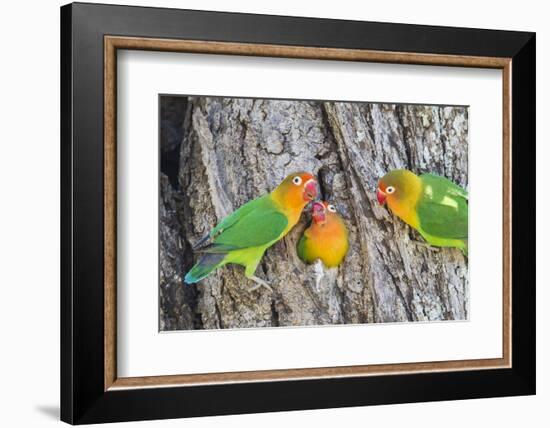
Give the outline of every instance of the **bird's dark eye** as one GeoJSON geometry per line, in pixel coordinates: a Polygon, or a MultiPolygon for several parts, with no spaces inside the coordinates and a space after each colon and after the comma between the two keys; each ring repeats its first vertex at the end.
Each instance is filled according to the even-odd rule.
{"type": "Polygon", "coordinates": [[[295,185],[299,185],[303,182],[302,181],[301,177],[297,176],[293,178],[293,182],[295,185]]]}
{"type": "Polygon", "coordinates": [[[329,206],[327,207],[329,211],[334,212],[336,212],[336,207],[334,205],[330,204],[331,205],[327,205],[329,206]]]}
{"type": "Polygon", "coordinates": [[[390,194],[394,193],[395,189],[393,186],[388,186],[386,189],[386,193],[389,194],[390,194]]]}

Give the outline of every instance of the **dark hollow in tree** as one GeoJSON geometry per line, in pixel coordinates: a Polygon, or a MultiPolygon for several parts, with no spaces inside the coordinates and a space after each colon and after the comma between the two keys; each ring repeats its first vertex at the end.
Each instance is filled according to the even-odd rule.
{"type": "Polygon", "coordinates": [[[423,238],[377,202],[375,191],[378,179],[391,169],[406,168],[416,173],[430,172],[447,177],[465,189],[468,183],[468,107],[333,102],[161,96],[160,246],[160,330],[208,329],[445,320],[464,320],[468,318],[468,260],[456,249],[433,250],[416,244],[423,238]],[[306,266],[296,256],[296,244],[309,220],[306,214],[290,233],[267,251],[256,274],[273,286],[272,294],[263,289],[248,293],[251,282],[245,278],[242,267],[229,265],[218,270],[205,280],[191,286],[183,284],[183,277],[196,259],[190,247],[224,217],[246,202],[270,191],[290,172],[309,170],[318,176],[323,198],[334,203],[342,215],[350,232],[350,251],[340,268],[327,269],[319,264],[306,266]]]}

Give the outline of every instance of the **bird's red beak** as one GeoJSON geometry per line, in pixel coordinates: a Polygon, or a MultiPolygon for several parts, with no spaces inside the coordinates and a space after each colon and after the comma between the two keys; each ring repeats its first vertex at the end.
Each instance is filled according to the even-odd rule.
{"type": "Polygon", "coordinates": [[[386,201],[387,195],[382,191],[378,188],[377,191],[377,199],[380,205],[383,205],[386,201]]]}
{"type": "Polygon", "coordinates": [[[325,215],[325,206],[320,202],[314,202],[312,206],[312,218],[315,223],[320,224],[324,223],[326,218],[325,215]]]}
{"type": "Polygon", "coordinates": [[[310,179],[305,183],[304,190],[304,200],[309,201],[316,199],[318,193],[317,186],[315,179],[310,179]]]}

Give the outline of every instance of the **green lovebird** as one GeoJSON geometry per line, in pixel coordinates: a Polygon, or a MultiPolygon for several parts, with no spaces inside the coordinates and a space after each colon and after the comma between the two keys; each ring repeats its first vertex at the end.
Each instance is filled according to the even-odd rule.
{"type": "Polygon", "coordinates": [[[398,169],[390,172],[380,179],[377,191],[377,199],[381,205],[387,203],[392,212],[420,233],[429,245],[439,247],[452,247],[460,249],[467,255],[468,247],[468,193],[463,189],[446,178],[432,174],[423,174],[419,176],[405,169],[398,169]]]}
{"type": "Polygon", "coordinates": [[[256,268],[267,249],[286,235],[298,221],[305,206],[317,197],[317,181],[312,174],[305,172],[299,172],[287,176],[279,186],[270,193],[246,203],[224,219],[204,238],[199,241],[194,247],[195,251],[203,253],[197,262],[186,275],[184,280],[188,284],[195,283],[206,277],[216,269],[228,263],[237,264],[245,267],[245,276],[257,283],[251,290],[262,286],[271,290],[268,283],[254,275],[256,268]]]}

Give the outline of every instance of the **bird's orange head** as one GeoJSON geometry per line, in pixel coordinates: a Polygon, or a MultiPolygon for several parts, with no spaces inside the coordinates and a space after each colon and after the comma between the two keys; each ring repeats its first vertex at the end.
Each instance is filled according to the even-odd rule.
{"type": "Polygon", "coordinates": [[[325,201],[317,201],[312,204],[312,219],[314,223],[318,225],[322,225],[329,222],[337,216],[337,211],[335,206],[325,201]]]}
{"type": "Polygon", "coordinates": [[[297,172],[287,176],[281,183],[272,193],[273,198],[283,206],[287,208],[295,210],[296,209],[302,210],[309,202],[317,198],[318,192],[317,181],[313,175],[307,172],[297,172]]]}
{"type": "Polygon", "coordinates": [[[398,169],[389,172],[379,180],[377,191],[377,200],[382,205],[387,202],[390,206],[402,203],[412,196],[417,194],[420,180],[414,173],[405,169],[398,169]]]}

